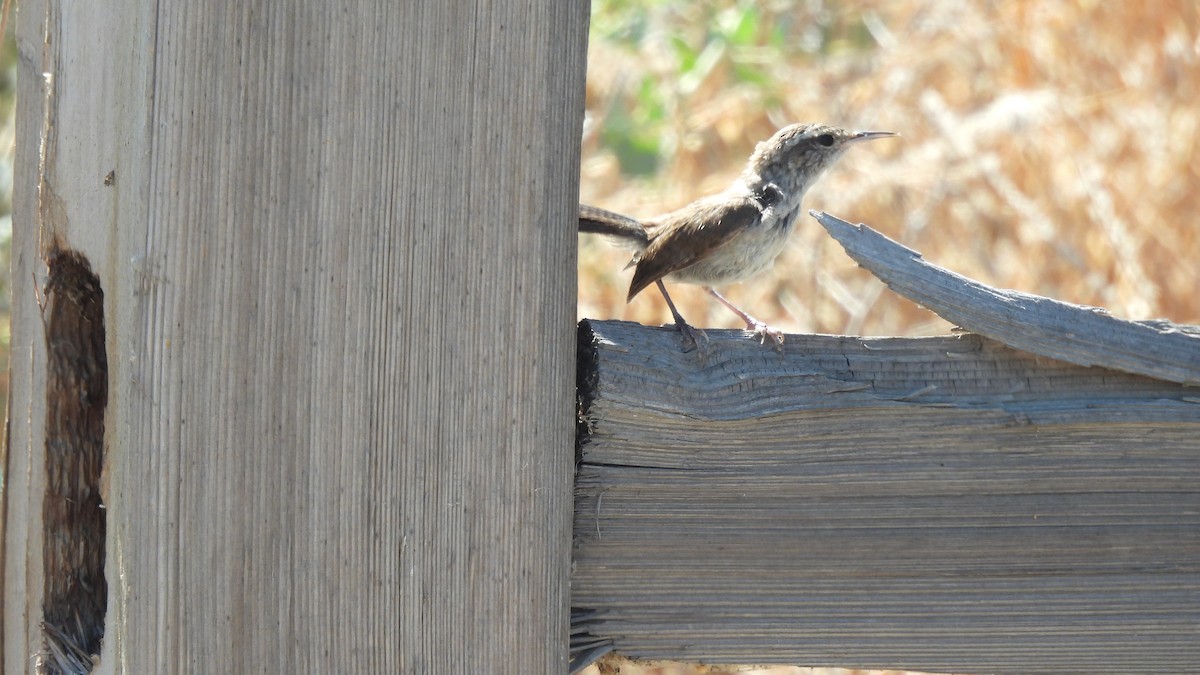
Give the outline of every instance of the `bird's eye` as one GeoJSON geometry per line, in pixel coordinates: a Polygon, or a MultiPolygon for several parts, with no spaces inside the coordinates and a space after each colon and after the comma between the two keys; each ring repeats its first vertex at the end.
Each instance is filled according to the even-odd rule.
{"type": "Polygon", "coordinates": [[[825,133],[825,134],[818,135],[816,139],[819,144],[826,147],[831,147],[834,143],[834,138],[832,134],[825,133]]]}

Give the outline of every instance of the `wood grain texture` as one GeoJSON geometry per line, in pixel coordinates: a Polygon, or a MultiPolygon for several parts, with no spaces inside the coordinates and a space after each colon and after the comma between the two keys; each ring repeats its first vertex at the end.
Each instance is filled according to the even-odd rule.
{"type": "Polygon", "coordinates": [[[12,452],[6,469],[4,671],[24,672],[38,647],[40,524],[31,509],[41,511],[45,352],[33,285],[50,239],[87,258],[104,288],[110,385],[105,440],[108,608],[100,672],[562,672],[566,667],[573,416],[575,221],[587,16],[582,3],[162,3],[125,1],[100,5],[31,0],[20,11],[21,92],[14,295],[12,452]]]}
{"type": "Polygon", "coordinates": [[[966,330],[977,333],[1022,350],[1083,366],[1099,366],[1186,384],[1200,385],[1200,327],[1176,325],[1168,321],[1132,321],[1113,317],[1101,308],[1076,305],[1019,291],[993,288],[925,261],[920,254],[861,224],[853,225],[822,212],[809,211],[858,263],[883,281],[891,289],[966,330]]]}
{"type": "Polygon", "coordinates": [[[706,354],[682,353],[678,332],[618,322],[585,321],[580,328],[581,440],[576,492],[574,606],[588,611],[592,638],[609,638],[624,656],[719,663],[770,663],[911,669],[936,672],[1183,672],[1200,661],[1200,390],[1102,368],[1085,368],[1022,352],[976,335],[914,339],[789,335],[781,354],[733,331],[710,331],[706,354]]]}

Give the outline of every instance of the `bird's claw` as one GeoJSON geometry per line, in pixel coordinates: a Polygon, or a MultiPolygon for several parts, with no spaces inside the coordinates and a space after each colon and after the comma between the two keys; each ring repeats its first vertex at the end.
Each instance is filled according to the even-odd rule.
{"type": "Polygon", "coordinates": [[[683,342],[684,352],[698,351],[702,356],[708,343],[708,338],[705,332],[686,323],[677,323],[676,326],[680,332],[683,338],[683,342]]]}
{"type": "Polygon", "coordinates": [[[755,319],[747,321],[747,331],[751,332],[752,336],[758,337],[761,344],[765,344],[768,337],[771,338],[773,345],[777,350],[784,344],[785,338],[785,334],[769,326],[761,321],[755,319]]]}

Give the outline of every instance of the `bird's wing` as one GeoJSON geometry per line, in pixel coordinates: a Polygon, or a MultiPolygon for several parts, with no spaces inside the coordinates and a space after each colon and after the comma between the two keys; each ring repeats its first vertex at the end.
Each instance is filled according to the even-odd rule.
{"type": "Polygon", "coordinates": [[[752,194],[743,198],[714,200],[705,208],[694,208],[694,215],[676,227],[653,234],[649,244],[637,257],[637,265],[627,299],[631,299],[647,286],[674,272],[685,268],[703,259],[761,221],[766,205],[752,194]]]}

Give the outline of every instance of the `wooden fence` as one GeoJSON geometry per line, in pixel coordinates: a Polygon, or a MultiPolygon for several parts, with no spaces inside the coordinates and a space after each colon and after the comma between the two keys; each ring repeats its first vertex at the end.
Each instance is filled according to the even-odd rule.
{"type": "Polygon", "coordinates": [[[587,20],[587,3],[263,3],[23,0],[18,18],[19,86],[14,202],[13,364],[4,478],[3,672],[254,672],[563,673],[571,639],[578,665],[611,649],[634,657],[904,667],[958,671],[1185,670],[1200,662],[1200,415],[1196,329],[1162,322],[1122,322],[1094,311],[973,285],[928,265],[866,230],[820,216],[860,262],[885,257],[884,281],[979,335],[917,340],[792,336],[781,353],[718,330],[704,352],[681,352],[673,331],[590,321],[580,327],[579,361],[573,360],[574,234],[587,20]],[[572,578],[572,459],[577,465],[572,578]]]}

